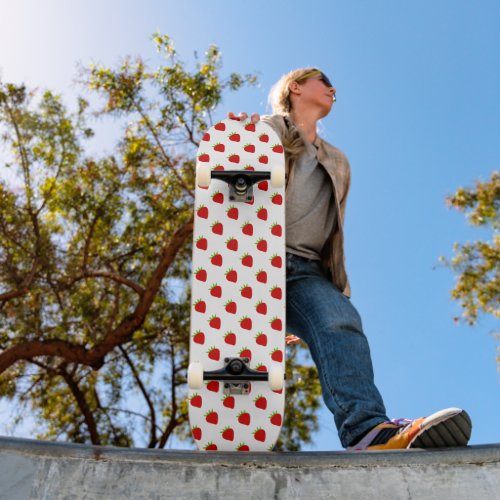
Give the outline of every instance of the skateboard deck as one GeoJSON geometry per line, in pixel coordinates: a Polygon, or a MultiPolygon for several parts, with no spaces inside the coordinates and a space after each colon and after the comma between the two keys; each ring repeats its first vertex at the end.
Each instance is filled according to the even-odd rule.
{"type": "Polygon", "coordinates": [[[193,437],[199,450],[240,451],[261,451],[272,450],[278,438],[284,416],[285,316],[286,271],[285,266],[284,153],[279,137],[269,126],[261,122],[255,123],[226,119],[213,126],[205,133],[198,150],[192,271],[190,344],[188,378],[189,418],[193,437]],[[253,176],[251,190],[241,191],[241,185],[229,185],[237,171],[253,176]],[[257,177],[273,171],[279,176],[261,180],[257,177]],[[215,175],[227,175],[226,180],[220,179],[215,175]]]}

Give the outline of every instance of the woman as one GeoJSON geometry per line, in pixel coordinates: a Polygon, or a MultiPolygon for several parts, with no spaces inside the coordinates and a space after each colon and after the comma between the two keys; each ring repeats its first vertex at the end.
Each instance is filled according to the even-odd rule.
{"type": "MultiPolygon", "coordinates": [[[[443,410],[428,417],[414,420],[389,420],[380,394],[375,385],[369,346],[363,330],[360,316],[350,301],[350,289],[344,263],[343,227],[346,202],[350,183],[350,167],[345,154],[317,136],[317,122],[329,114],[336,99],[336,90],[323,72],[315,68],[301,68],[284,75],[272,89],[271,96],[273,115],[262,117],[281,137],[285,150],[287,179],[286,190],[287,308],[287,331],[293,334],[287,337],[287,343],[306,342],[317,367],[325,403],[334,416],[341,443],[346,449],[367,450],[466,445],[470,436],[471,422],[467,412],[457,408],[443,410]]],[[[228,118],[247,119],[247,113],[241,113],[238,117],[229,112],[228,118]]],[[[254,113],[250,118],[255,124],[261,117],[254,113]]]]}

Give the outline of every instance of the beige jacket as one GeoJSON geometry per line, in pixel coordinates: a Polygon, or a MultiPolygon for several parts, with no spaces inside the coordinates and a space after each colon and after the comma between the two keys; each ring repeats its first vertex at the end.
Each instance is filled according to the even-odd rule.
{"type": "MultiPolygon", "coordinates": [[[[337,220],[333,230],[322,251],[322,261],[324,268],[328,270],[333,284],[349,298],[351,294],[350,287],[345,267],[344,242],[344,234],[343,230],[346,202],[350,184],[350,167],[347,158],[340,150],[318,137],[313,144],[317,147],[317,154],[318,162],[325,168],[331,179],[336,202],[336,214],[337,220]]],[[[288,153],[293,150],[290,143],[290,119],[278,114],[261,116],[262,121],[268,123],[277,133],[281,139],[285,148],[285,153],[287,184],[293,183],[294,172],[293,167],[297,156],[288,153]]]]}

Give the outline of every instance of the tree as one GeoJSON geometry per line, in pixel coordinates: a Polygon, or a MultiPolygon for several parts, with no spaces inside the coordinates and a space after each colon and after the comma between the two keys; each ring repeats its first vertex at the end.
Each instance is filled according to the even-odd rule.
{"type": "Polygon", "coordinates": [[[500,228],[500,172],[493,172],[489,181],[485,182],[477,181],[475,188],[459,188],[454,195],[448,197],[447,201],[450,206],[466,213],[467,219],[473,226],[484,227],[492,231],[491,241],[478,241],[462,244],[458,243],[454,245],[455,256],[450,260],[441,259],[457,273],[456,283],[451,293],[453,299],[458,300],[462,308],[462,319],[470,325],[475,324],[480,313],[492,314],[495,318],[500,316],[500,236],[498,232],[500,228]]]}
{"type": "MultiPolygon", "coordinates": [[[[154,41],[165,62],[156,70],[149,70],[141,59],[126,59],[115,69],[94,65],[82,71],[81,82],[104,103],[94,114],[87,100],[80,96],[76,111],[70,112],[59,97],[48,90],[40,96],[21,85],[0,84],[0,129],[3,142],[1,168],[14,174],[0,177],[0,397],[9,398],[21,406],[17,421],[22,420],[28,407],[40,426],[39,438],[124,446],[139,445],[164,448],[172,435],[188,440],[186,382],[189,336],[189,279],[193,220],[195,150],[204,130],[212,125],[212,115],[226,91],[235,91],[256,81],[254,76],[234,73],[222,79],[220,50],[212,45],[192,72],[179,60],[170,37],[156,33],[154,41]],[[116,119],[123,124],[123,135],[111,155],[95,158],[85,151],[94,132],[88,124],[93,116],[116,119]]],[[[299,376],[289,392],[288,415],[279,449],[298,449],[316,430],[319,387],[309,367],[298,362],[302,352],[293,351],[290,364],[299,376]]]]}

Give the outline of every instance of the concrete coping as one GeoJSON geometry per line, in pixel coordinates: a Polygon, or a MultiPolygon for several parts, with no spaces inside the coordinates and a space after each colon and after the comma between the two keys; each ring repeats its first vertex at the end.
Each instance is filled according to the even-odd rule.
{"type": "Polygon", "coordinates": [[[454,448],[445,448],[430,450],[411,449],[407,450],[360,452],[335,451],[307,452],[263,452],[255,453],[219,452],[205,452],[185,450],[164,450],[141,448],[120,448],[116,447],[41,441],[29,439],[8,437],[0,437],[0,452],[9,452],[29,456],[123,462],[178,464],[197,466],[217,466],[251,468],[285,468],[289,469],[302,468],[352,468],[430,465],[452,465],[500,463],[500,443],[454,448]]]}

